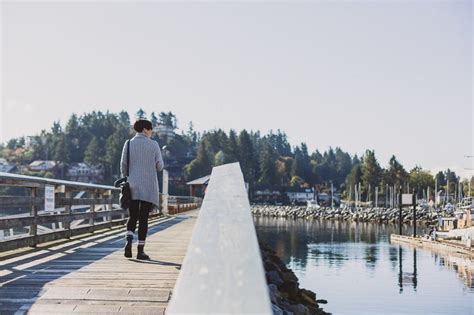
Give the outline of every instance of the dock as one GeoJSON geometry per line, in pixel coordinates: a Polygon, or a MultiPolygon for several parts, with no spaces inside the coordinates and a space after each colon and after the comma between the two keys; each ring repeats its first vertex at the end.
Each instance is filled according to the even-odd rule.
{"type": "Polygon", "coordinates": [[[418,237],[406,236],[395,234],[391,234],[390,241],[396,243],[402,243],[407,244],[421,248],[429,249],[437,251],[441,251],[445,252],[461,254],[466,256],[470,258],[474,258],[474,247],[469,248],[461,244],[456,243],[451,241],[434,241],[430,239],[418,237]]]}
{"type": "Polygon", "coordinates": [[[37,251],[0,262],[1,271],[0,286],[0,313],[11,312],[16,314],[87,313],[122,313],[163,314],[168,303],[186,251],[198,213],[196,209],[184,215],[157,220],[151,223],[145,251],[151,256],[152,260],[146,261],[124,258],[122,249],[124,244],[123,229],[75,240],[61,245],[41,248],[37,251]]]}

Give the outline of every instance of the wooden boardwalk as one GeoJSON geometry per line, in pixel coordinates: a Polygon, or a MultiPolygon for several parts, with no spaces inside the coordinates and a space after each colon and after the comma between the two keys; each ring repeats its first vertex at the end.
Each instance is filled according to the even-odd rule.
{"type": "MultiPolygon", "coordinates": [[[[169,300],[189,243],[198,212],[194,210],[178,216],[152,223],[150,227],[145,250],[151,257],[152,261],[142,261],[124,258],[122,248],[124,244],[123,229],[111,231],[64,243],[60,245],[45,247],[31,253],[16,257],[0,260],[0,314],[75,314],[108,313],[163,314],[169,300]]],[[[136,253],[136,246],[134,246],[134,256],[136,253]]]]}

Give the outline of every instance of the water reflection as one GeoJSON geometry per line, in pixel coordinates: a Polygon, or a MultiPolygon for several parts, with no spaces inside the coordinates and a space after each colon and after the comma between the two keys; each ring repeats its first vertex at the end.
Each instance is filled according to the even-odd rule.
{"type": "MultiPolygon", "coordinates": [[[[259,237],[266,240],[277,252],[277,253],[287,264],[292,256],[303,269],[307,263],[308,252],[312,247],[307,245],[318,243],[338,244],[345,243],[361,243],[372,244],[375,246],[366,246],[364,259],[366,260],[368,268],[375,268],[379,253],[377,243],[389,240],[389,236],[397,227],[392,224],[375,224],[360,222],[347,222],[316,220],[312,221],[302,220],[288,220],[280,218],[255,217],[255,222],[258,229],[259,237]]],[[[322,254],[329,256],[341,258],[340,253],[329,250],[322,254]]],[[[404,233],[410,234],[410,226],[403,226],[404,233]]],[[[313,249],[312,256],[319,253],[313,249]]]]}
{"type": "MultiPolygon", "coordinates": [[[[259,238],[272,246],[285,263],[294,270],[302,286],[316,291],[320,297],[331,301],[324,309],[335,314],[354,314],[354,301],[361,305],[370,305],[364,314],[414,314],[427,313],[450,314],[469,314],[473,312],[474,286],[474,262],[470,259],[462,256],[420,249],[407,245],[389,244],[389,234],[398,232],[398,226],[393,224],[379,224],[347,222],[293,220],[258,217],[255,221],[259,238]]],[[[402,232],[407,235],[411,233],[411,226],[405,225],[402,232]]]]}
{"type": "Polygon", "coordinates": [[[413,272],[411,273],[407,272],[403,273],[403,250],[401,245],[399,245],[398,250],[398,256],[399,268],[398,279],[399,293],[403,293],[404,282],[406,286],[407,285],[412,286],[414,291],[416,291],[417,285],[417,255],[416,250],[417,249],[413,248],[413,272]]]}

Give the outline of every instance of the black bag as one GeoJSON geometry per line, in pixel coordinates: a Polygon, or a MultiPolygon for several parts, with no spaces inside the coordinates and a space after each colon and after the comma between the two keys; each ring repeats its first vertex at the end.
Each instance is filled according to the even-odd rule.
{"type": "Polygon", "coordinates": [[[119,198],[119,202],[122,209],[127,209],[130,207],[131,201],[132,199],[130,186],[128,182],[129,171],[130,159],[130,140],[128,140],[127,143],[127,163],[126,176],[114,182],[114,186],[118,188],[120,187],[121,189],[120,197],[119,198]]]}

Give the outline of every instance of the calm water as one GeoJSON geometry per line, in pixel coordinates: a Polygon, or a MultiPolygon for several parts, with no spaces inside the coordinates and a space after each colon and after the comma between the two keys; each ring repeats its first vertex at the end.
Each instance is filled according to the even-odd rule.
{"type": "MultiPolygon", "coordinates": [[[[462,257],[413,248],[407,245],[389,244],[389,234],[397,232],[397,227],[393,225],[320,221],[291,220],[275,218],[254,218],[259,238],[270,245],[299,278],[300,286],[315,291],[318,299],[327,299],[329,304],[323,305],[324,309],[335,314],[474,314],[474,261],[462,257]]],[[[405,233],[409,235],[409,227],[405,227],[405,233]]]]}

